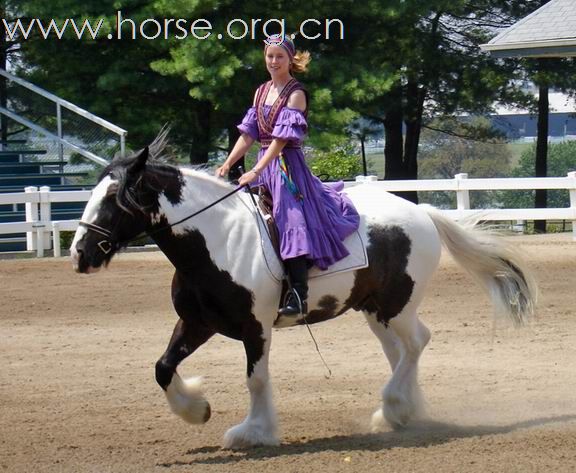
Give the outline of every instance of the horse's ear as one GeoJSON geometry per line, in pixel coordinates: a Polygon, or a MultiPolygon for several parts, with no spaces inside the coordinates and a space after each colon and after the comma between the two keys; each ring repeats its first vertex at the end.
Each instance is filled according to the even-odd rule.
{"type": "Polygon", "coordinates": [[[147,161],[149,157],[149,150],[148,146],[147,146],[135,156],[133,163],[132,162],[130,166],[128,172],[132,174],[137,174],[143,171],[146,166],[147,161]]]}

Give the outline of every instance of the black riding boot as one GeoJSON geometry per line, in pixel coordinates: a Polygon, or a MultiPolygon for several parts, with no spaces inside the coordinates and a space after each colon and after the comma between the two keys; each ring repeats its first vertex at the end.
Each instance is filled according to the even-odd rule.
{"type": "Polygon", "coordinates": [[[288,292],[284,306],[278,310],[278,314],[285,316],[294,316],[307,313],[308,279],[308,269],[306,256],[295,257],[284,261],[287,271],[292,290],[288,292]]]}

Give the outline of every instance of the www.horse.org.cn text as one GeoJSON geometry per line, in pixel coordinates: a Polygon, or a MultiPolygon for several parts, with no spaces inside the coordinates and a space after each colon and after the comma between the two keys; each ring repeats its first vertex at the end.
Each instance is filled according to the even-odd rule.
{"type": "Polygon", "coordinates": [[[303,21],[295,28],[289,28],[284,19],[263,19],[259,18],[246,20],[236,18],[228,21],[222,32],[216,32],[210,20],[201,18],[192,20],[179,18],[147,19],[138,21],[123,16],[122,11],[117,11],[110,26],[106,19],[79,19],[67,18],[62,20],[33,18],[26,20],[18,19],[12,23],[2,17],[2,27],[7,38],[12,41],[18,38],[27,39],[35,34],[44,39],[79,39],[94,40],[99,39],[134,40],[139,39],[150,40],[189,39],[205,40],[209,38],[241,40],[255,40],[262,36],[267,37],[273,34],[296,36],[309,40],[330,39],[343,40],[345,36],[344,23],[339,19],[316,19],[310,18],[303,21]]]}

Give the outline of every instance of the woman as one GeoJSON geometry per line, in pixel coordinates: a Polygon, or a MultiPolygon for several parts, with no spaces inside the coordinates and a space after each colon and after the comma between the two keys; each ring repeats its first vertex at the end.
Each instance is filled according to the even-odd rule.
{"type": "Polygon", "coordinates": [[[307,276],[309,264],[324,269],[349,254],[341,242],[359,227],[359,216],[347,196],[342,193],[343,183],[327,185],[312,175],[306,165],[301,144],[307,129],[306,119],[308,108],[307,94],[300,83],[293,78],[292,73],[305,72],[310,59],[309,52],[296,52],[292,39],[279,35],[274,35],[265,40],[265,61],[271,80],[260,86],[256,91],[253,104],[238,127],[241,135],[225,162],[215,173],[219,176],[225,176],[233,164],[244,155],[255,141],[260,141],[261,147],[256,165],[239,179],[239,185],[251,184],[255,181],[268,189],[273,199],[273,214],[280,234],[280,254],[285,265],[292,289],[278,315],[298,315],[307,313],[307,276]]]}

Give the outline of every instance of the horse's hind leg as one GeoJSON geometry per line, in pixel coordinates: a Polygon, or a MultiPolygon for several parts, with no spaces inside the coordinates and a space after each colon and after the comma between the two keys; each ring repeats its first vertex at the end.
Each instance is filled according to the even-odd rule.
{"type": "Polygon", "coordinates": [[[379,340],[390,365],[392,373],[394,371],[400,359],[401,353],[401,343],[399,339],[392,328],[378,321],[375,313],[364,312],[365,317],[372,331],[377,337],[379,340]]]}
{"type": "Polygon", "coordinates": [[[388,327],[382,322],[383,318],[375,314],[367,315],[370,327],[380,341],[391,366],[392,370],[392,377],[383,390],[383,406],[373,414],[372,425],[374,431],[380,427],[384,419],[394,428],[403,427],[410,420],[422,414],[424,409],[424,403],[417,377],[417,370],[419,358],[430,338],[430,333],[426,326],[418,320],[416,310],[417,304],[411,302],[396,316],[390,320],[388,327]]]}
{"type": "Polygon", "coordinates": [[[180,318],[174,329],[172,337],[165,352],[156,364],[156,380],[165,392],[167,399],[172,411],[184,420],[190,423],[206,423],[210,417],[210,405],[201,394],[199,377],[187,380],[183,380],[176,371],[177,365],[209,339],[215,332],[192,320],[186,321],[180,318]]]}

